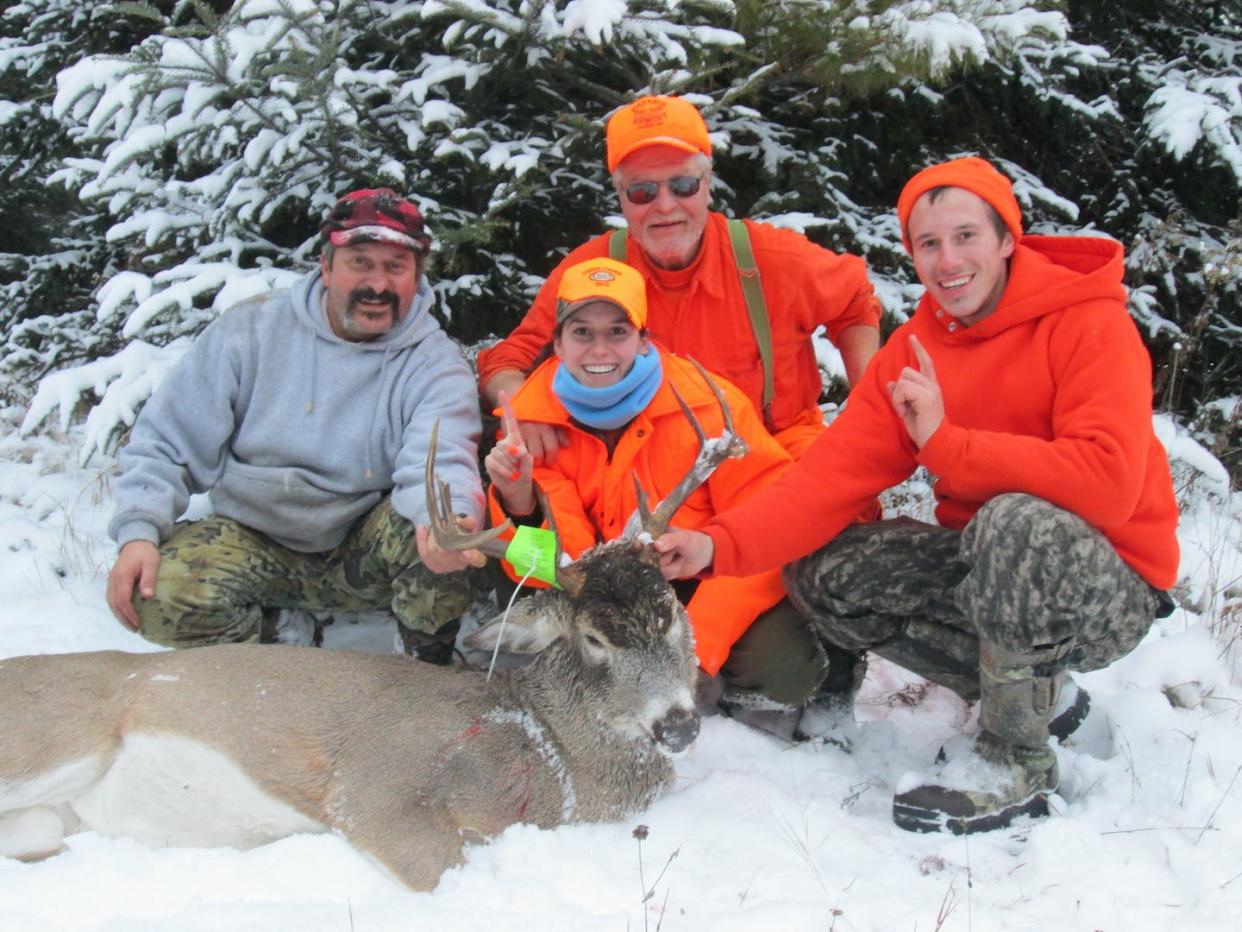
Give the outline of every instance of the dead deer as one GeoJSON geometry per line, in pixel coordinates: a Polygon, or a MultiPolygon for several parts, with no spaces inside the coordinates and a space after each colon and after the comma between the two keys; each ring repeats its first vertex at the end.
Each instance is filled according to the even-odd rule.
{"type": "MultiPolygon", "coordinates": [[[[625,538],[595,548],[556,573],[560,587],[528,598],[503,626],[499,618],[473,634],[470,645],[485,650],[503,639],[506,650],[538,654],[529,665],[488,678],[478,671],[432,666],[403,658],[282,646],[233,645],[146,654],[109,652],[21,657],[0,662],[0,855],[32,860],[59,852],[65,836],[80,829],[127,836],[152,845],[253,847],[293,833],[335,831],[413,889],[433,889],[443,871],[461,861],[464,843],[485,839],[520,821],[548,827],[571,821],[613,820],[641,809],[669,787],[674,773],[668,755],[686,749],[699,732],[692,692],[696,666],[687,615],[661,574],[650,543],[625,538]]],[[[444,547],[500,552],[499,530],[464,535],[448,512],[449,491],[434,478],[434,433],[425,476],[433,530],[444,547]]],[[[737,454],[726,405],[726,436],[703,446],[693,474],[702,478],[727,456],[737,454]]],[[[665,501],[653,516],[641,507],[648,534],[657,537],[681,501],[665,501]]],[[[677,490],[683,501],[698,483],[677,490]]]]}

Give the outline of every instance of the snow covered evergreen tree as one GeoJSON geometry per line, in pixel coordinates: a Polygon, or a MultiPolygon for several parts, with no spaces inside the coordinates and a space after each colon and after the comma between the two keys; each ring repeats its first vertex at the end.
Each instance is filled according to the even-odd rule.
{"type": "MultiPolygon", "coordinates": [[[[74,210],[107,213],[106,244],[117,260],[88,271],[105,279],[94,294],[91,340],[163,342],[194,331],[238,297],[279,283],[314,259],[316,220],[348,188],[384,184],[404,190],[424,206],[437,241],[434,278],[450,331],[468,342],[508,330],[558,256],[600,229],[615,209],[603,164],[603,119],[612,108],[644,91],[690,94],[703,108],[717,144],[715,203],[725,210],[795,226],[832,248],[866,254],[887,307],[899,318],[911,304],[912,280],[891,208],[901,184],[919,166],[950,155],[977,152],[994,159],[1014,178],[1029,219],[1040,230],[1095,225],[1130,246],[1136,314],[1146,326],[1164,371],[1167,400],[1189,414],[1212,395],[1237,393],[1242,380],[1227,352],[1241,337],[1236,272],[1237,243],[1228,230],[1242,182],[1239,23],[1224,5],[1200,4],[1188,15],[1170,2],[1076,4],[1068,18],[1057,3],[1010,0],[569,0],[240,0],[232,4],[124,5],[131,19],[144,10],[153,31],[124,55],[70,60],[60,72],[52,113],[81,155],[64,160],[52,179],[83,199],[74,210]]],[[[45,415],[55,391],[34,407],[28,425],[45,415]]],[[[55,364],[53,334],[36,367],[55,364]]],[[[26,0],[24,6],[47,7],[66,0],[26,0]]]]}
{"type": "MultiPolygon", "coordinates": [[[[1158,404],[1186,415],[1196,415],[1208,431],[1223,427],[1220,406],[1212,400],[1239,394],[1242,389],[1242,178],[1242,14],[1235,5],[1214,2],[1189,4],[1149,0],[1139,4],[1086,3],[1077,5],[1078,25],[1111,50],[1109,67],[1084,79],[1084,93],[1099,93],[1113,112],[1100,123],[1083,160],[1061,171],[1078,183],[1070,189],[1090,211],[1091,219],[1127,243],[1138,317],[1147,323],[1161,367],[1156,384],[1158,404]]],[[[1237,449],[1239,406],[1233,406],[1232,424],[1218,439],[1237,449]]]]}
{"type": "Polygon", "coordinates": [[[90,328],[95,315],[90,307],[93,291],[113,266],[113,252],[105,241],[106,215],[94,205],[80,203],[74,192],[47,183],[48,175],[66,159],[80,154],[66,127],[50,111],[58,71],[95,52],[126,53],[151,28],[98,6],[83,5],[75,0],[31,0],[7,5],[0,14],[0,217],[0,371],[22,370],[28,380],[52,368],[113,351],[120,345],[115,333],[90,328]]]}

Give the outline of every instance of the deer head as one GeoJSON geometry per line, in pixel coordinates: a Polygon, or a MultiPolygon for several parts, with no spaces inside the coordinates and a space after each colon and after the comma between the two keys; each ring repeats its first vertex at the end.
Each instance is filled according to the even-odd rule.
{"type": "MultiPolygon", "coordinates": [[[[589,703],[600,721],[631,737],[646,736],[662,749],[676,752],[690,745],[699,730],[692,695],[696,664],[688,616],[659,570],[659,557],[650,543],[666,529],[673,514],[723,460],[745,454],[747,446],[734,430],[731,414],[722,393],[702,367],[695,363],[722,408],[725,429],[721,436],[709,440],[687,404],[674,388],[674,394],[699,439],[699,452],[690,470],[669,496],[652,511],[638,482],[638,508],[623,537],[594,547],[573,563],[564,564],[558,543],[556,557],[556,589],[542,591],[518,603],[505,619],[496,619],[465,639],[468,648],[492,650],[501,639],[509,653],[540,655],[539,663],[568,678],[570,691],[589,703]]],[[[498,538],[512,523],[476,533],[462,533],[451,513],[451,491],[433,473],[438,424],[431,437],[426,467],[427,500],[432,530],[439,544],[447,549],[477,549],[490,556],[503,558],[507,544],[498,538]]],[[[539,486],[534,490],[550,528],[555,532],[555,517],[539,486]]]]}
{"type": "MultiPolygon", "coordinates": [[[[465,638],[467,648],[490,651],[501,645],[508,653],[535,656],[528,675],[549,678],[556,686],[543,692],[553,702],[590,710],[590,727],[631,740],[647,740],[664,752],[678,753],[690,745],[699,732],[692,694],[696,664],[688,616],[660,572],[658,560],[651,546],[620,539],[593,548],[572,564],[563,565],[558,543],[556,588],[537,592],[465,638]]],[[[462,532],[451,514],[449,486],[435,478],[434,463],[437,431],[434,427],[427,458],[427,492],[431,529],[441,547],[448,549],[477,549],[491,557],[502,558],[507,544],[498,538],[511,524],[473,533],[462,532]]],[[[535,490],[554,532],[555,522],[545,495],[535,490]]],[[[555,718],[558,709],[544,710],[555,718]]]]}

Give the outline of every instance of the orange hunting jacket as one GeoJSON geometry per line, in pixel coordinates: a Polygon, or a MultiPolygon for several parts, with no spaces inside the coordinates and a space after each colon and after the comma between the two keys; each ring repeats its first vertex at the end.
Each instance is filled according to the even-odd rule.
{"type": "MultiPolygon", "coordinates": [[[[861,257],[824,250],[796,232],[746,220],[770,318],[775,365],[772,416],[777,440],[796,457],[824,430],[818,402],[822,386],[810,336],[822,323],[834,344],[843,330],[856,325],[878,325],[880,310],[861,257]]],[[[642,249],[630,237],[626,262],[641,271],[648,284],[648,328],[652,336],[674,353],[693,357],[711,371],[727,377],[761,410],[763,378],[758,345],[753,334],[723,214],[710,213],[689,289],[679,302],[659,287],[660,270],[652,267],[642,249]]],[[[539,351],[550,341],[554,324],[557,288],[565,269],[579,262],[608,255],[609,234],[600,235],[575,249],[550,273],[527,314],[508,337],[477,355],[481,386],[499,370],[529,371],[539,351]]]]}
{"type": "MultiPolygon", "coordinates": [[[[662,350],[663,382],[652,401],[625,429],[609,461],[604,441],[573,422],[551,387],[559,360],[552,358],[535,370],[511,401],[517,419],[551,424],[565,429],[570,443],[559,451],[554,466],[535,466],[534,479],[547,495],[565,552],[575,558],[598,542],[617,538],[638,504],[631,473],[637,473],[653,509],[681,481],[698,454],[698,439],[669,387],[674,383],[709,438],[721,434],[724,421],[717,401],[693,365],[662,350]]],[[[789,456],[764,428],[751,403],[725,379],[715,379],[730,406],[736,430],[751,449],[745,457],[727,460],[691,495],[670,522],[672,526],[700,529],[714,514],[737,503],[777,477],[790,463],[789,456]]],[[[778,570],[771,570],[743,578],[719,577],[700,583],[688,605],[700,666],[713,676],[724,663],[732,646],[759,614],[777,603],[785,594],[778,570]]],[[[488,492],[493,526],[506,518],[494,489],[488,492]]],[[[506,573],[517,580],[511,565],[503,562],[506,573]]]]}
{"type": "Polygon", "coordinates": [[[1126,306],[1121,245],[1099,237],[1023,236],[1011,259],[1008,283],[996,311],[973,326],[963,327],[924,294],[914,316],[888,339],[849,398],[843,412],[798,462],[763,493],[714,518],[705,529],[715,543],[713,572],[751,573],[794,560],[827,543],[850,521],[860,503],[908,477],[920,463],[935,477],[936,515],[940,525],[961,529],[984,502],[1007,491],[1032,494],[1075,513],[1102,532],[1128,564],[1153,587],[1166,590],[1175,582],[1178,566],[1177,509],[1165,451],[1153,431],[1151,362],[1126,306]],[[915,446],[890,402],[887,387],[906,365],[918,369],[907,339],[913,333],[930,354],[944,398],[945,420],[921,450],[915,446]]]}

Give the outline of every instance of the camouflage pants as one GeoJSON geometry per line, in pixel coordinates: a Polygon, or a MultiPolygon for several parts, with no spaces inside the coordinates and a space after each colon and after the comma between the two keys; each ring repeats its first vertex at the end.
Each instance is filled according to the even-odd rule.
{"type": "Polygon", "coordinates": [[[1028,494],[1005,494],[988,501],[961,532],[903,518],[849,527],[824,548],[785,568],[785,580],[791,599],[832,645],[859,652],[869,650],[973,700],[980,695],[980,640],[1025,656],[1047,656],[1060,667],[1088,670],[1099,669],[1132,650],[1147,632],[1161,604],[1159,595],[1121,559],[1105,537],[1075,515],[1028,494]]]}
{"type": "Polygon", "coordinates": [[[454,622],[474,601],[477,572],[435,574],[423,567],[418,556],[413,524],[396,513],[387,497],[356,522],[342,543],[327,552],[312,553],[296,552],[231,519],[216,517],[180,525],[160,549],[161,561],[153,600],[134,599],[144,636],[158,643],[180,647],[260,640],[264,610],[288,608],[358,612],[390,608],[402,627],[430,634],[454,622]]]}

